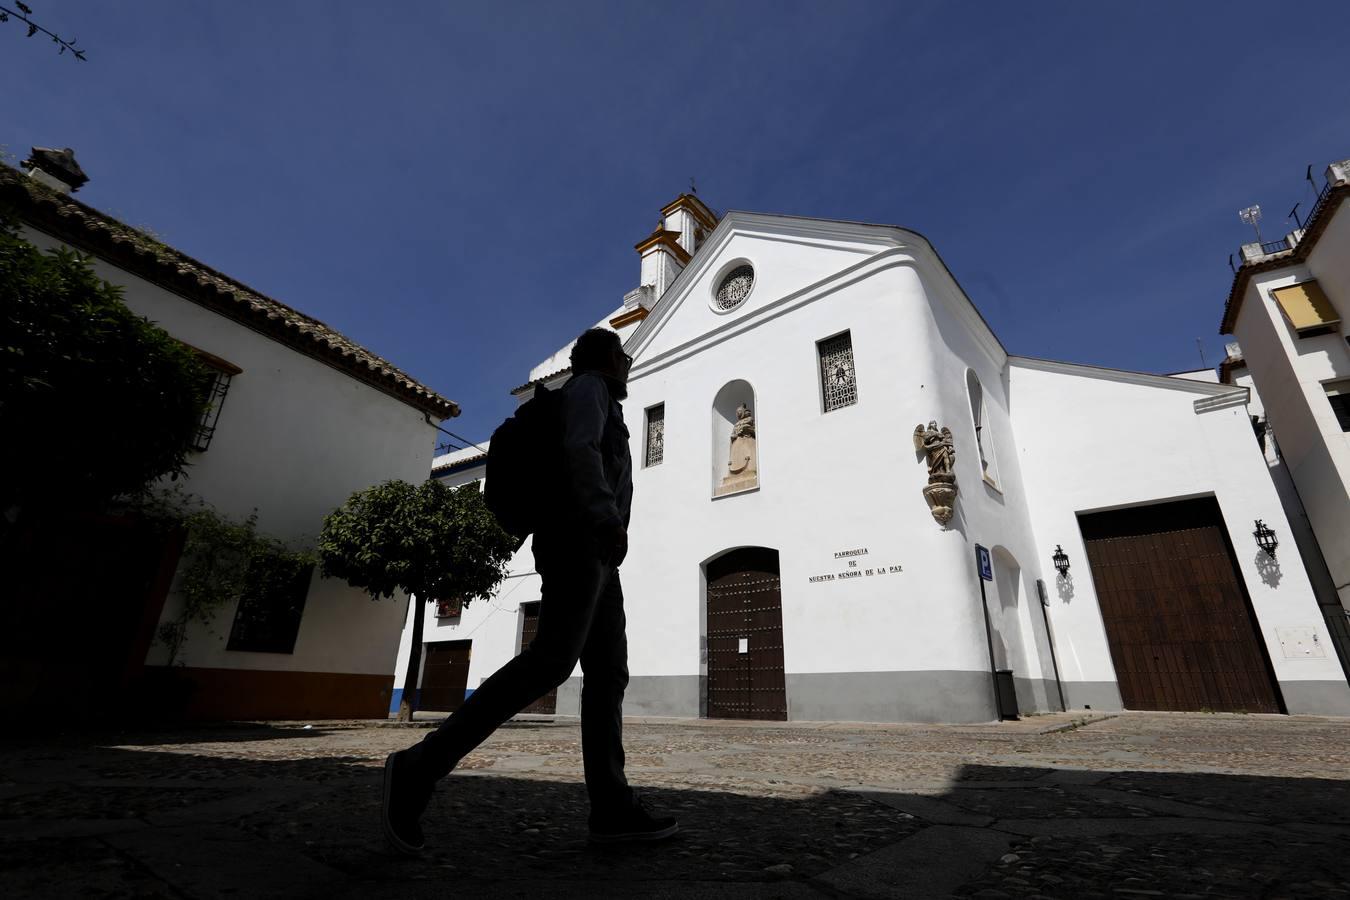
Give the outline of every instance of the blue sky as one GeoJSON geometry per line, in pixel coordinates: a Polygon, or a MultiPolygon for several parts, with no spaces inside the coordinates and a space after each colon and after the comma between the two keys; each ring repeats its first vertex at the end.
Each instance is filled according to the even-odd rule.
{"type": "Polygon", "coordinates": [[[1350,156],[1349,66],[1342,3],[789,3],[210,3],[30,1],[40,21],[88,49],[81,64],[9,24],[0,25],[0,143],[21,159],[30,146],[73,146],[91,179],[80,198],[342,331],[463,406],[451,430],[483,438],[514,405],[509,394],[533,365],[618,304],[639,274],[633,244],[652,231],[661,207],[697,178],[700,196],[713,207],[902,224],[928,236],[1010,352],[1156,372],[1199,368],[1198,337],[1212,366],[1223,352],[1217,326],[1231,277],[1226,258],[1251,234],[1235,210],[1259,202],[1267,240],[1284,233],[1288,208],[1309,196],[1303,168],[1350,156]]]}

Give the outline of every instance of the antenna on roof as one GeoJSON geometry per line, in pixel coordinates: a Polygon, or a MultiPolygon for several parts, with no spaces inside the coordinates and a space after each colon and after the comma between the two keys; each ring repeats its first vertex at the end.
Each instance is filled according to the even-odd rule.
{"type": "Polygon", "coordinates": [[[1202,364],[1202,368],[1209,368],[1204,354],[1202,341],[1198,336],[1195,340],[1202,364]]]}
{"type": "Polygon", "coordinates": [[[1238,211],[1239,218],[1254,228],[1258,243],[1263,243],[1258,224],[1261,218],[1261,209],[1259,205],[1254,205],[1238,211]]]}
{"type": "Polygon", "coordinates": [[[696,195],[697,193],[697,189],[695,179],[692,175],[690,178],[690,193],[696,195]]]}

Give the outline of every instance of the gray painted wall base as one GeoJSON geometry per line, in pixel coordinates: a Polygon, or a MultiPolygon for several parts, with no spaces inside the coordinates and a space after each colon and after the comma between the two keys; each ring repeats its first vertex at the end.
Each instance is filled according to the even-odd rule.
{"type": "MultiPolygon", "coordinates": [[[[786,679],[789,721],[813,721],[963,723],[986,722],[996,719],[990,673],[983,671],[941,670],[846,673],[788,673],[786,679]]],[[[704,680],[699,676],[639,676],[632,676],[624,700],[625,715],[700,718],[704,680]]],[[[1111,711],[1122,709],[1115,682],[1064,682],[1069,707],[1111,711]]],[[[1044,712],[1058,709],[1058,691],[1052,679],[1017,679],[1019,704],[1023,712],[1044,712]]],[[[581,678],[573,677],[559,687],[557,714],[579,716],[581,678]]]]}
{"type": "MultiPolygon", "coordinates": [[[[993,721],[994,710],[989,673],[952,670],[933,671],[788,674],[786,680],[790,721],[817,721],[964,723],[993,721]]],[[[625,696],[625,715],[700,718],[703,688],[700,675],[679,676],[632,676],[625,696]]],[[[1350,716],[1350,685],[1342,681],[1284,681],[1279,684],[1290,715],[1350,716]]],[[[1062,682],[1068,708],[1115,712],[1124,708],[1116,681],[1062,682]]],[[[1015,679],[1019,706],[1022,713],[1058,711],[1060,695],[1053,679],[1015,679]]],[[[576,716],[580,714],[581,677],[571,677],[558,688],[557,714],[576,716]]]]}
{"type": "Polygon", "coordinates": [[[1060,711],[1060,696],[1054,679],[1041,679],[1024,678],[1014,676],[1014,683],[1019,713],[1024,715],[1028,714],[1060,711]]]}
{"type": "Polygon", "coordinates": [[[556,714],[580,716],[580,700],[581,678],[573,676],[558,687],[557,698],[555,709],[556,714]]]}
{"type": "Polygon", "coordinates": [[[1279,685],[1288,713],[1296,715],[1350,716],[1350,686],[1344,681],[1281,681],[1279,685]]]}
{"type": "Polygon", "coordinates": [[[786,674],[789,719],[796,721],[924,722],[966,723],[991,721],[997,718],[990,672],[977,671],[938,670],[934,671],[897,671],[883,672],[786,674]]]}
{"type": "Polygon", "coordinates": [[[1063,685],[1066,699],[1069,709],[1091,709],[1095,711],[1121,711],[1124,707],[1116,681],[1077,682],[1064,681],[1063,685]]]}

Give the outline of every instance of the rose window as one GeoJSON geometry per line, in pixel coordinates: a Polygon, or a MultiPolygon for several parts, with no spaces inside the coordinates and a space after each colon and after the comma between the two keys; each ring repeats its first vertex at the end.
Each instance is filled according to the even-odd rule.
{"type": "Polygon", "coordinates": [[[735,268],[724,277],[716,292],[715,299],[715,305],[720,310],[729,310],[740,304],[750,292],[754,282],[754,271],[751,265],[745,264],[735,268]]]}

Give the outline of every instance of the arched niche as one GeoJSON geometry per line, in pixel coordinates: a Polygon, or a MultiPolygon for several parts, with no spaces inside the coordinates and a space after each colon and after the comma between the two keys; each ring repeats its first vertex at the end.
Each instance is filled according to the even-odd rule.
{"type": "Polygon", "coordinates": [[[712,454],[711,489],[714,498],[757,489],[759,485],[758,475],[757,414],[754,389],[747,381],[737,379],[724,385],[717,393],[712,406],[711,425],[712,454]]]}

